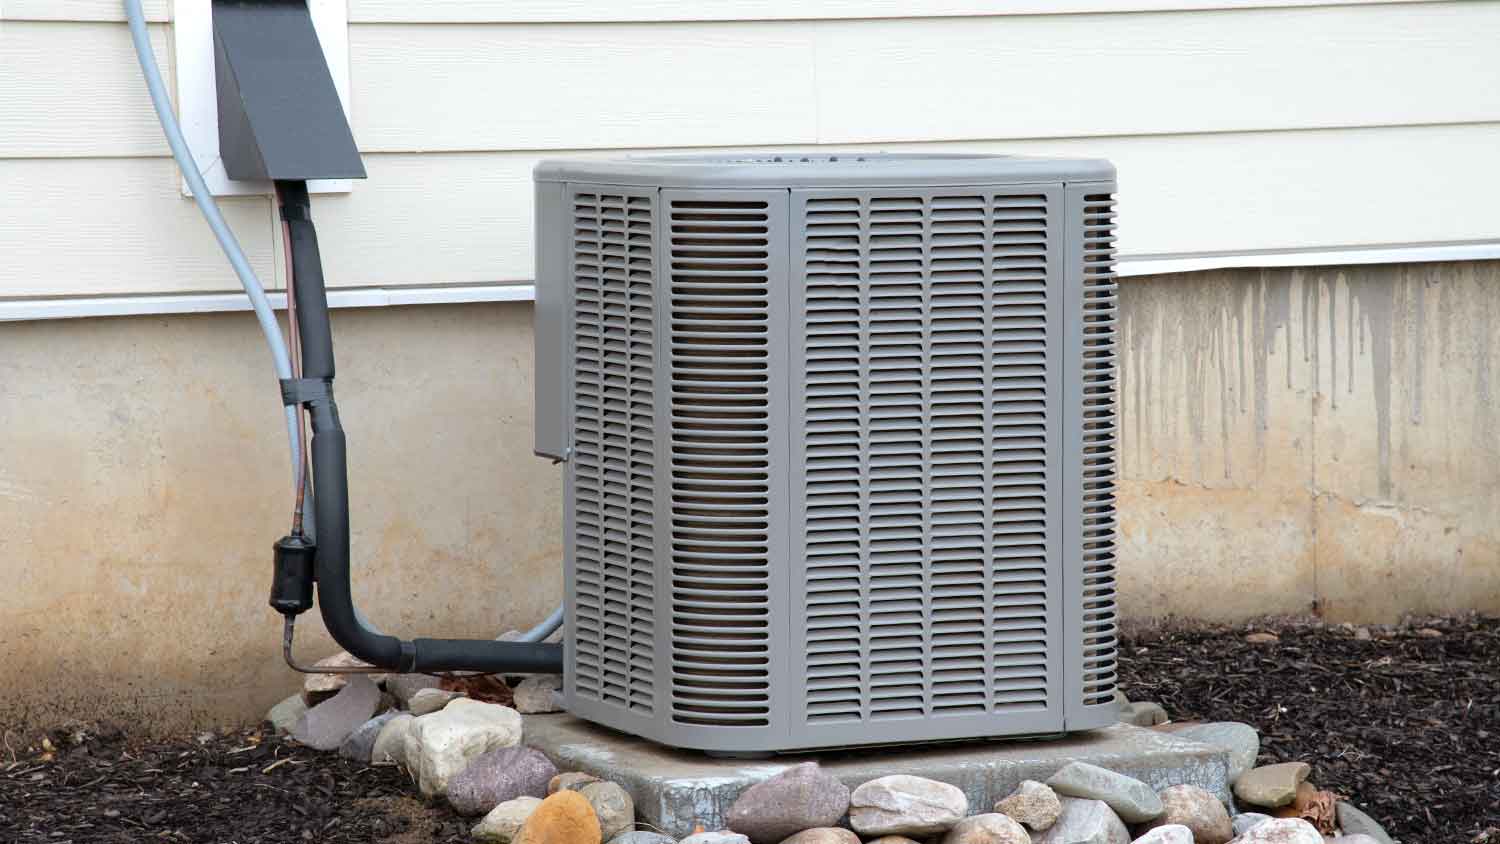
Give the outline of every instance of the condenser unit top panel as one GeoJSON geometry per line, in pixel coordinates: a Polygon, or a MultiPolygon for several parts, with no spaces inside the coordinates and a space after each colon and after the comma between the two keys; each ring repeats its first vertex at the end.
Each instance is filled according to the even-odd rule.
{"type": "Polygon", "coordinates": [[[632,185],[674,188],[767,188],[870,187],[1025,184],[1112,181],[1116,176],[1114,167],[1106,160],[1029,157],[998,155],[907,153],[804,153],[790,152],[736,155],[696,154],[542,161],[534,171],[536,181],[632,185]]]}

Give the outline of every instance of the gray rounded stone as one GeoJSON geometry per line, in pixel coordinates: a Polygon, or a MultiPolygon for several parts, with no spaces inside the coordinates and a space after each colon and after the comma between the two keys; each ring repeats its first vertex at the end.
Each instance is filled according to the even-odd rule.
{"type": "Polygon", "coordinates": [[[1392,840],[1379,823],[1352,804],[1340,801],[1336,805],[1336,817],[1339,828],[1345,836],[1360,834],[1366,835],[1373,839],[1380,844],[1393,844],[1392,840]]]}
{"type": "Polygon", "coordinates": [[[968,802],[963,792],[955,786],[925,778],[907,775],[891,775],[863,783],[851,793],[849,819],[854,830],[864,836],[898,835],[923,836],[945,832],[967,814],[968,802]]]}
{"type": "Polygon", "coordinates": [[[1211,722],[1163,726],[1163,730],[1183,738],[1217,747],[1226,751],[1229,757],[1228,781],[1231,786],[1246,772],[1254,767],[1259,754],[1260,744],[1258,733],[1251,725],[1239,722],[1211,722]]]}
{"type": "Polygon", "coordinates": [[[1009,816],[1035,831],[1044,831],[1056,821],[1061,811],[1061,801],[1052,789],[1043,783],[1032,780],[1023,780],[1011,794],[996,803],[995,811],[1009,816]]]}
{"type": "Polygon", "coordinates": [[[726,824],[731,830],[744,834],[755,844],[776,844],[800,831],[833,826],[849,811],[851,790],[836,778],[822,770],[816,762],[807,762],[787,769],[745,790],[731,806],[726,817],[726,824]]]}
{"type": "Polygon", "coordinates": [[[1234,816],[1231,820],[1234,836],[1241,836],[1258,824],[1271,819],[1269,815],[1253,812],[1246,812],[1234,816]]]}
{"type": "Polygon", "coordinates": [[[1082,762],[1073,762],[1066,765],[1046,781],[1047,785],[1060,795],[1103,801],[1123,820],[1132,824],[1153,820],[1164,812],[1162,802],[1157,793],[1143,782],[1101,767],[1082,762]]]}
{"type": "MultiPolygon", "coordinates": [[[[600,826],[602,840],[606,841],[633,829],[635,817],[634,803],[629,794],[619,785],[613,782],[602,781],[584,785],[577,790],[587,800],[594,810],[600,826]]],[[[550,775],[543,782],[544,793],[550,775]]]]}
{"type": "Polygon", "coordinates": [[[278,733],[290,733],[295,727],[298,721],[307,711],[308,707],[300,691],[279,702],[268,711],[266,721],[270,722],[278,733]]]}
{"type": "Polygon", "coordinates": [[[1381,844],[1376,839],[1369,835],[1362,833],[1358,833],[1350,835],[1342,835],[1329,840],[1328,844],[1381,844]]]}
{"type": "Polygon", "coordinates": [[[1145,702],[1131,702],[1121,706],[1119,713],[1119,722],[1142,727],[1149,727],[1165,723],[1170,720],[1168,713],[1161,705],[1155,702],[1143,701],[1145,702]]]}
{"type": "Polygon", "coordinates": [[[583,786],[601,781],[598,777],[582,772],[563,772],[552,778],[548,785],[548,795],[564,790],[580,791],[583,786]]]}
{"type": "Polygon", "coordinates": [[[1061,800],[1062,810],[1057,821],[1048,829],[1032,837],[1032,844],[1131,844],[1130,833],[1122,821],[1106,803],[1097,800],[1066,797],[1061,800]]]}
{"type": "Polygon", "coordinates": [[[965,818],[956,823],[943,838],[941,844],[1031,844],[1030,837],[1024,828],[1014,819],[1007,815],[998,813],[986,813],[965,818]]]}
{"type": "Polygon", "coordinates": [[[547,796],[548,782],[558,771],[543,753],[529,747],[511,746],[489,751],[478,756],[448,782],[446,797],[456,812],[465,815],[487,814],[499,804],[525,796],[543,798],[547,796]]]}
{"type": "Polygon", "coordinates": [[[606,844],[676,844],[676,840],[670,836],[660,833],[642,830],[636,830],[623,833],[609,840],[606,844]]]}
{"type": "Polygon", "coordinates": [[[387,712],[373,717],[354,730],[339,747],[339,756],[364,764],[370,764],[374,745],[382,729],[397,713],[387,712]]]}
{"type": "Polygon", "coordinates": [[[423,674],[392,674],[387,677],[384,684],[386,691],[390,693],[402,708],[406,708],[412,696],[421,689],[430,688],[439,688],[442,679],[435,676],[423,674]]]}
{"type": "Polygon", "coordinates": [[[749,844],[749,839],[742,834],[726,830],[709,831],[693,834],[681,840],[678,844],[749,844]]]}
{"type": "Polygon", "coordinates": [[[372,718],[379,703],[380,693],[376,685],[365,675],[350,675],[346,684],[337,694],[305,712],[292,731],[292,737],[304,745],[319,750],[336,750],[360,726],[372,718]]]}

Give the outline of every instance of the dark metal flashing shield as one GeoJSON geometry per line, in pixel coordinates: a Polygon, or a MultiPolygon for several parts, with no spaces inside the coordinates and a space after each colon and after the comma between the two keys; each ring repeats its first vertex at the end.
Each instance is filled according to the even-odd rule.
{"type": "Polygon", "coordinates": [[[740,752],[1059,733],[1115,721],[1114,440],[1115,386],[1114,171],[1106,162],[999,156],[822,156],[672,157],[545,163],[537,168],[537,451],[569,459],[565,485],[568,665],[564,693],[572,713],[674,746],[740,752]]]}
{"type": "Polygon", "coordinates": [[[221,157],[228,177],[235,180],[294,180],[362,178],[366,175],[305,0],[213,0],[213,21],[221,157]]]}

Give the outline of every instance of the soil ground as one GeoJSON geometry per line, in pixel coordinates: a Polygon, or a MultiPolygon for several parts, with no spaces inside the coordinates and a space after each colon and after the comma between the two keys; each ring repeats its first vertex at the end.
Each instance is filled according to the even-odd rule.
{"type": "MultiPolygon", "coordinates": [[[[1355,629],[1284,621],[1237,628],[1162,629],[1132,633],[1122,641],[1122,686],[1132,700],[1157,700],[1178,720],[1242,720],[1262,731],[1262,762],[1302,760],[1313,765],[1315,783],[1352,799],[1406,844],[1500,841],[1500,808],[1500,619],[1465,618],[1433,621],[1394,629],[1370,628],[1370,639],[1357,638],[1355,629]],[[1244,639],[1249,630],[1276,632],[1279,642],[1253,645],[1244,639]]],[[[415,799],[404,775],[391,768],[372,768],[308,749],[258,730],[210,733],[170,742],[139,742],[115,728],[97,726],[52,732],[46,746],[0,748],[0,843],[13,844],[107,844],[154,841],[218,844],[284,844],[304,841],[328,844],[443,844],[466,842],[471,821],[415,799]]]]}

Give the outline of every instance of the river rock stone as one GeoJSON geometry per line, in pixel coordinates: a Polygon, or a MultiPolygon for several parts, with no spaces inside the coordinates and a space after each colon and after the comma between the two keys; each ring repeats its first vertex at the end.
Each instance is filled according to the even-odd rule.
{"type": "Polygon", "coordinates": [[[1127,703],[1120,708],[1119,715],[1119,722],[1142,727],[1149,727],[1165,723],[1170,720],[1168,713],[1161,705],[1155,702],[1145,701],[1127,703]]]}
{"type": "Polygon", "coordinates": [[[1031,844],[1031,838],[1019,822],[1007,815],[998,813],[987,813],[964,818],[954,825],[942,840],[942,844],[1031,844]]]}
{"type": "Polygon", "coordinates": [[[742,834],[727,830],[701,832],[691,835],[681,840],[678,844],[749,844],[749,839],[742,834]]]}
{"type": "Polygon", "coordinates": [[[913,839],[905,836],[897,835],[887,835],[869,840],[866,844],[922,844],[913,839]]]}
{"type": "Polygon", "coordinates": [[[1194,834],[1185,826],[1178,824],[1169,824],[1155,827],[1134,840],[1134,844],[1195,844],[1194,834]]]}
{"type": "Polygon", "coordinates": [[[542,799],[531,796],[522,796],[500,803],[490,810],[481,821],[471,829],[471,838],[484,844],[510,844],[514,839],[526,821],[542,803],[542,799]]]}
{"type": "Polygon", "coordinates": [[[354,730],[339,747],[339,756],[367,765],[371,762],[374,744],[384,727],[397,713],[387,712],[375,716],[354,730]]]}
{"type": "Polygon", "coordinates": [[[1342,835],[1328,840],[1328,844],[1381,844],[1375,838],[1363,833],[1357,833],[1350,835],[1342,835]]]}
{"type": "Polygon", "coordinates": [[[1192,840],[1198,844],[1227,844],[1235,835],[1228,812],[1216,796],[1204,789],[1191,785],[1179,785],[1167,788],[1159,793],[1164,808],[1163,815],[1149,824],[1148,828],[1171,825],[1184,826],[1190,830],[1192,840]]]}
{"type": "Polygon", "coordinates": [[[509,746],[489,751],[475,758],[449,781],[446,797],[454,810],[463,815],[483,815],[499,804],[525,795],[542,799],[547,796],[547,784],[558,771],[545,755],[535,749],[519,746],[509,746]]]}
{"type": "Polygon", "coordinates": [[[1301,762],[1287,762],[1253,768],[1238,779],[1233,787],[1235,797],[1247,804],[1269,808],[1278,808],[1292,803],[1302,782],[1306,780],[1311,770],[1308,764],[1301,762]]]}
{"type": "Polygon", "coordinates": [[[583,785],[578,791],[590,804],[598,818],[603,839],[608,840],[633,829],[635,812],[633,800],[621,786],[613,782],[602,781],[583,785]]]}
{"type": "Polygon", "coordinates": [[[1065,766],[1046,781],[1047,785],[1061,795],[1104,801],[1123,821],[1134,823],[1149,821],[1159,816],[1164,809],[1157,793],[1144,783],[1127,776],[1085,762],[1072,762],[1065,766]]]}
{"type": "Polygon", "coordinates": [[[530,814],[513,840],[514,844],[600,844],[601,838],[598,820],[588,802],[580,793],[569,791],[562,791],[548,797],[530,814]]]}
{"type": "Polygon", "coordinates": [[[562,711],[562,707],[556,696],[562,687],[562,677],[557,675],[534,675],[523,680],[513,688],[514,707],[523,714],[536,714],[557,712],[562,711]]]}
{"type": "Polygon", "coordinates": [[[787,769],[745,790],[729,809],[726,819],[728,828],[745,835],[755,844],[776,844],[800,831],[833,826],[846,814],[850,805],[850,789],[836,778],[824,772],[816,762],[807,762],[787,769]]]}
{"type": "Polygon", "coordinates": [[[1338,826],[1344,835],[1364,834],[1374,839],[1379,844],[1393,844],[1392,840],[1378,822],[1352,804],[1340,801],[1335,807],[1338,826]]]}
{"type": "Polygon", "coordinates": [[[967,814],[968,802],[963,792],[953,785],[910,775],[891,775],[867,782],[854,789],[850,799],[849,821],[854,830],[862,835],[875,836],[892,834],[922,836],[945,832],[967,814]]]}
{"type": "Polygon", "coordinates": [[[1235,840],[1235,844],[1325,844],[1325,839],[1312,824],[1300,819],[1287,819],[1273,818],[1256,825],[1235,840]]]}
{"type": "Polygon", "coordinates": [[[1130,844],[1131,838],[1126,826],[1108,805],[1098,800],[1067,797],[1061,799],[1062,810],[1056,822],[1045,831],[1032,838],[1032,844],[1130,844]]]}
{"type": "Polygon", "coordinates": [[[291,734],[300,743],[318,750],[335,750],[361,725],[372,718],[379,701],[380,692],[374,683],[365,675],[350,675],[348,682],[337,694],[306,711],[298,721],[291,734]]]}
{"type": "Polygon", "coordinates": [[[426,688],[439,688],[442,680],[436,676],[421,674],[392,674],[387,677],[384,685],[387,692],[391,694],[402,708],[406,708],[412,696],[417,692],[426,688]]]}
{"type": "Polygon", "coordinates": [[[819,827],[804,830],[784,839],[780,844],[860,844],[860,837],[851,830],[839,827],[819,827]]]}
{"type": "Polygon", "coordinates": [[[415,716],[420,716],[440,711],[453,701],[464,696],[462,692],[432,688],[424,688],[414,693],[409,700],[407,707],[411,714],[415,716]]]}
{"type": "Polygon", "coordinates": [[[1269,816],[1264,814],[1252,812],[1246,812],[1234,816],[1231,820],[1233,831],[1236,836],[1241,836],[1246,832],[1260,823],[1273,819],[1269,816]]]}
{"type": "Polygon", "coordinates": [[[307,711],[308,707],[301,693],[297,693],[290,696],[278,703],[269,710],[266,716],[266,721],[270,722],[278,733],[290,733],[295,727],[298,721],[307,711]]]}
{"type": "MultiPolygon", "coordinates": [[[[349,678],[355,676],[363,676],[378,685],[387,675],[381,673],[349,674],[313,673],[305,675],[303,685],[303,694],[310,703],[317,703],[330,697],[346,686],[349,678]]],[[[369,664],[357,659],[347,652],[342,651],[315,662],[313,668],[370,668],[369,664]]]]}
{"type": "Polygon", "coordinates": [[[398,712],[383,725],[372,746],[370,763],[377,766],[392,765],[406,768],[405,745],[406,734],[415,718],[408,713],[398,712]]]}
{"type": "Polygon", "coordinates": [[[1056,821],[1061,811],[1061,803],[1056,793],[1049,787],[1043,783],[1032,780],[1023,780],[1011,794],[996,803],[994,809],[1016,820],[1035,831],[1044,831],[1056,821]]]}
{"type": "Polygon", "coordinates": [[[580,790],[584,785],[601,781],[598,777],[582,772],[565,772],[554,776],[548,783],[548,794],[555,793],[560,790],[580,790]]]}
{"type": "Polygon", "coordinates": [[[1227,751],[1229,758],[1228,780],[1232,786],[1245,773],[1253,768],[1259,753],[1260,743],[1258,732],[1250,725],[1238,722],[1212,722],[1175,725],[1166,725],[1161,729],[1183,738],[1217,747],[1227,751]]]}
{"type": "Polygon", "coordinates": [[[670,836],[656,832],[640,830],[625,832],[609,840],[608,844],[676,844],[676,840],[670,836]]]}
{"type": "Polygon", "coordinates": [[[451,780],[475,758],[490,751],[519,743],[522,733],[522,717],[513,709],[500,705],[459,698],[440,711],[418,717],[411,723],[404,742],[406,766],[424,796],[435,797],[444,795],[451,780]]]}

